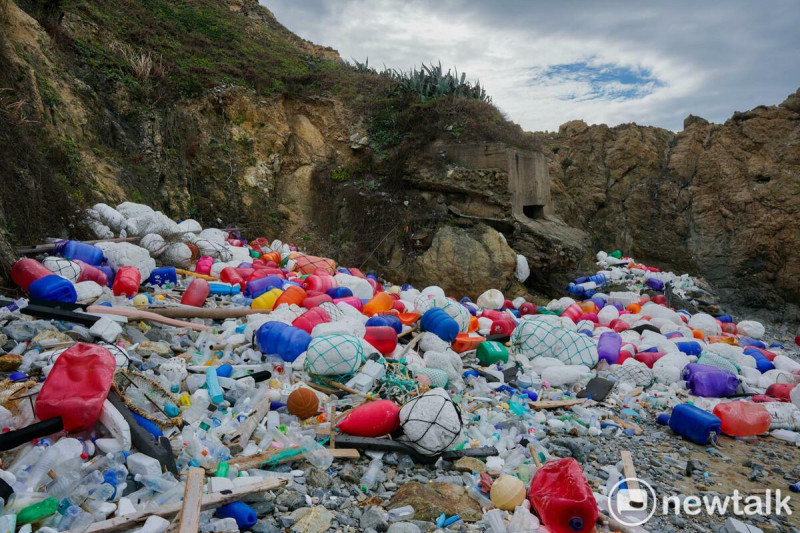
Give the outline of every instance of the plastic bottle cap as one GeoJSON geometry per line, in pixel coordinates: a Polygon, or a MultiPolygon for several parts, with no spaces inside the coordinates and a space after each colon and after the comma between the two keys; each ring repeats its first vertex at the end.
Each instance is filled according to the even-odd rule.
{"type": "Polygon", "coordinates": [[[570,529],[571,529],[575,531],[579,531],[583,529],[584,523],[583,519],[579,517],[574,517],[570,519],[569,524],[570,529]]]}

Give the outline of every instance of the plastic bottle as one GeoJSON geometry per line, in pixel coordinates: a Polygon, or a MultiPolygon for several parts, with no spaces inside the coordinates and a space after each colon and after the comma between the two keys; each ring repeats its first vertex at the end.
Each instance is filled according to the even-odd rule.
{"type": "Polygon", "coordinates": [[[110,388],[116,365],[115,359],[108,350],[98,345],[79,343],[74,345],[60,355],[47,377],[35,402],[35,413],[41,421],[61,415],[65,430],[72,432],[88,429],[98,420],[110,388]]]}
{"type": "Polygon", "coordinates": [[[221,404],[224,400],[222,389],[219,383],[217,373],[216,367],[211,366],[206,369],[206,383],[208,391],[208,394],[212,402],[216,404],[221,404]]]}
{"type": "Polygon", "coordinates": [[[591,489],[578,462],[573,457],[547,462],[535,475],[531,482],[528,499],[545,526],[553,533],[585,533],[593,531],[598,515],[597,505],[591,489]]]}
{"type": "Polygon", "coordinates": [[[202,307],[209,295],[210,289],[208,281],[196,277],[188,286],[181,300],[181,304],[196,307],[202,307]]]}
{"type": "Polygon", "coordinates": [[[80,260],[74,261],[81,267],[81,271],[77,279],[78,283],[85,281],[94,281],[102,287],[108,285],[108,278],[105,272],[95,266],[80,260]]]}
{"type": "Polygon", "coordinates": [[[407,505],[399,508],[390,509],[387,514],[387,520],[390,522],[396,522],[409,520],[415,515],[415,509],[411,505],[407,505]]]}
{"type": "MultiPolygon", "coordinates": [[[[69,280],[52,273],[41,276],[42,270],[37,267],[34,269],[21,268],[18,272],[18,278],[24,283],[28,283],[27,289],[33,299],[48,301],[57,301],[69,303],[74,303],[77,299],[77,293],[74,284],[69,280]],[[37,279],[31,279],[35,276],[39,276],[37,279]]],[[[15,266],[25,259],[16,262],[15,266]]],[[[31,266],[30,262],[25,265],[31,266]]],[[[46,269],[42,264],[42,269],[46,269]]]]}
{"type": "Polygon", "coordinates": [[[138,294],[140,283],[141,285],[141,273],[136,267],[130,266],[124,266],[119,268],[115,277],[112,287],[112,291],[115,296],[124,295],[128,297],[132,297],[138,294]]]}
{"type": "Polygon", "coordinates": [[[315,467],[325,472],[329,469],[333,461],[333,457],[330,451],[319,444],[313,436],[304,435],[298,439],[298,444],[306,460],[315,467]]]}
{"type": "Polygon", "coordinates": [[[368,467],[360,481],[361,490],[365,492],[374,489],[377,484],[379,475],[383,466],[382,457],[379,456],[372,459],[368,467]]]}
{"type": "Polygon", "coordinates": [[[505,512],[499,509],[492,509],[484,513],[483,520],[487,525],[491,533],[508,533],[508,529],[506,527],[504,518],[505,516],[505,512]]]}

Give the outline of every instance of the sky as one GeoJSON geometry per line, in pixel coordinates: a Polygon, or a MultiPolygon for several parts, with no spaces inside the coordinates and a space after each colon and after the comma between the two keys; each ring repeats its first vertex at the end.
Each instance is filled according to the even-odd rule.
{"type": "Polygon", "coordinates": [[[760,105],[777,105],[800,86],[800,3],[795,0],[705,1],[664,0],[659,2],[491,0],[261,0],[289,30],[315,43],[336,48],[344,60],[369,61],[370,66],[407,70],[422,63],[441,62],[445,70],[452,66],[486,87],[494,102],[508,117],[530,131],[554,130],[569,120],[582,119],[591,124],[604,123],[612,125],[631,122],[681,131],[684,117],[693,113],[713,122],[724,122],[735,111],[744,111],[760,105]]]}

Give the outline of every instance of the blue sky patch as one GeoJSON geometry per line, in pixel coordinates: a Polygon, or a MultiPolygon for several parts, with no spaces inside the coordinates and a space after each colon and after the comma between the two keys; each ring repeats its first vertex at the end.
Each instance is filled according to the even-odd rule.
{"type": "Polygon", "coordinates": [[[650,69],[608,63],[597,64],[586,61],[551,65],[541,69],[535,69],[530,85],[568,85],[567,93],[559,96],[560,100],[630,100],[643,98],[665,84],[654,75],[650,69]]]}

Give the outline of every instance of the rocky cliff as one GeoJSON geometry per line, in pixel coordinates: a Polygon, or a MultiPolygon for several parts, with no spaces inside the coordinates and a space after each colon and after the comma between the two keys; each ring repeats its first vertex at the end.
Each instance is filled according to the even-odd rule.
{"type": "Polygon", "coordinates": [[[712,124],[696,116],[686,118],[684,131],[676,134],[662,129],[629,124],[611,128],[604,125],[588,126],[579,120],[562,125],[558,133],[535,134],[551,153],[550,172],[554,179],[555,210],[569,223],[584,228],[590,234],[595,248],[620,248],[656,265],[701,274],[717,288],[725,301],[742,306],[770,309],[774,318],[797,321],[800,298],[800,94],[800,90],[778,106],[764,106],[734,115],[723,124],[712,124]]]}
{"type": "Polygon", "coordinates": [[[510,295],[532,292],[552,293],[573,274],[589,266],[595,248],[618,248],[659,265],[706,276],[732,303],[769,308],[789,318],[800,296],[798,277],[798,95],[777,107],[759,108],[716,126],[694,117],[681,134],[632,124],[613,128],[568,122],[556,133],[526,134],[487,102],[456,97],[422,99],[401,93],[386,77],[344,65],[334,50],[314,45],[291,34],[257,0],[119,0],[111,3],[82,0],[0,0],[0,204],[0,270],[15,256],[10,245],[32,244],[46,237],[89,237],[77,213],[94,202],[144,201],[175,218],[196,217],[205,225],[232,224],[254,234],[285,238],[314,253],[345,259],[349,265],[375,268],[389,276],[458,288],[473,297],[489,286],[501,287],[510,295]],[[513,215],[507,168],[469,169],[435,155],[437,143],[498,143],[524,151],[542,151],[548,156],[555,211],[531,221],[513,215]],[[525,255],[533,272],[524,287],[514,279],[513,254],[525,255]]]}

